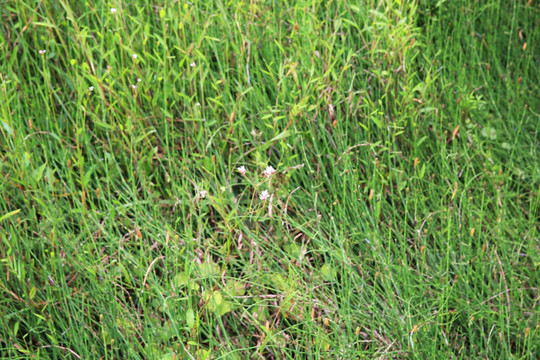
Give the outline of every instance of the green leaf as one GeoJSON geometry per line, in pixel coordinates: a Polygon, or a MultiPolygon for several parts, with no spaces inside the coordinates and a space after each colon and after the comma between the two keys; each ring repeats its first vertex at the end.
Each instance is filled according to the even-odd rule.
{"type": "Polygon", "coordinates": [[[173,285],[179,287],[186,287],[192,290],[197,290],[197,286],[196,282],[183,272],[176,274],[173,279],[173,285]]]}
{"type": "Polygon", "coordinates": [[[270,140],[265,143],[262,147],[263,150],[267,148],[273,144],[273,143],[285,138],[288,137],[293,134],[290,130],[285,130],[270,140]]]}
{"type": "Polygon", "coordinates": [[[183,272],[176,274],[173,279],[173,282],[175,286],[180,286],[178,287],[186,286],[188,283],[189,279],[187,275],[183,272]]]}
{"type": "Polygon", "coordinates": [[[497,137],[497,132],[494,128],[488,127],[484,127],[481,131],[481,135],[486,138],[488,138],[492,140],[495,140],[497,137]]]}
{"type": "Polygon", "coordinates": [[[271,274],[270,277],[270,279],[273,285],[278,289],[282,291],[285,291],[289,289],[290,287],[287,281],[279,274],[271,274]]]}
{"type": "Polygon", "coordinates": [[[38,168],[34,170],[34,174],[33,176],[36,183],[38,183],[41,179],[45,170],[46,166],[46,163],[44,163],[38,168]]]}
{"type": "Polygon", "coordinates": [[[0,217],[0,222],[20,212],[21,210],[22,209],[18,209],[13,211],[12,211],[0,217]]]}
{"type": "Polygon", "coordinates": [[[218,315],[222,316],[231,311],[232,308],[229,302],[224,299],[222,293],[219,291],[215,291],[210,294],[208,301],[208,307],[209,311],[213,312],[218,315]]]}
{"type": "Polygon", "coordinates": [[[13,136],[14,134],[13,130],[12,129],[7,123],[2,121],[2,125],[3,127],[9,135],[13,136]]]}
{"type": "Polygon", "coordinates": [[[101,333],[101,339],[105,345],[111,345],[111,342],[112,338],[108,331],[104,329],[103,329],[101,333]]]}
{"type": "Polygon", "coordinates": [[[321,271],[323,279],[327,281],[335,281],[337,276],[337,270],[330,265],[326,263],[321,267],[321,271]]]}
{"type": "Polygon", "coordinates": [[[193,310],[191,308],[187,310],[186,315],[186,321],[189,328],[192,329],[195,327],[196,323],[195,318],[195,314],[193,310]]]}
{"type": "Polygon", "coordinates": [[[316,342],[317,348],[321,349],[324,351],[328,351],[331,345],[326,337],[326,336],[319,334],[319,336],[316,336],[316,342]]]}
{"type": "Polygon", "coordinates": [[[195,354],[197,360],[206,360],[210,359],[210,354],[211,354],[209,350],[199,349],[201,350],[197,350],[195,354]]]}
{"type": "Polygon", "coordinates": [[[303,315],[301,298],[297,294],[297,292],[292,292],[286,297],[281,301],[281,308],[286,318],[292,319],[297,321],[302,319],[303,315]]]}
{"type": "Polygon", "coordinates": [[[223,301],[223,297],[219,291],[214,291],[210,296],[209,300],[208,301],[208,307],[210,311],[214,312],[218,312],[221,305],[223,301]]]}
{"type": "Polygon", "coordinates": [[[419,175],[419,179],[423,179],[423,178],[425,174],[426,169],[426,165],[424,164],[423,164],[420,171],[419,175]]]}
{"type": "Polygon", "coordinates": [[[29,293],[29,297],[31,301],[34,297],[37,291],[36,287],[34,286],[33,286],[30,291],[29,293]]]}
{"type": "Polygon", "coordinates": [[[206,278],[216,276],[220,274],[220,268],[218,265],[211,261],[207,262],[206,262],[199,264],[198,265],[198,273],[202,278],[206,278]]]}
{"type": "Polygon", "coordinates": [[[302,251],[301,246],[299,245],[294,242],[290,242],[286,244],[285,245],[284,247],[286,251],[293,259],[299,260],[301,259],[302,251]]]}
{"type": "Polygon", "coordinates": [[[91,166],[85,174],[83,180],[83,187],[86,187],[90,181],[92,174],[96,168],[98,166],[94,165],[92,166],[91,166]]]}
{"type": "Polygon", "coordinates": [[[234,280],[229,280],[226,285],[225,292],[226,290],[227,294],[233,297],[236,296],[242,296],[245,294],[244,283],[240,281],[234,280]]]}

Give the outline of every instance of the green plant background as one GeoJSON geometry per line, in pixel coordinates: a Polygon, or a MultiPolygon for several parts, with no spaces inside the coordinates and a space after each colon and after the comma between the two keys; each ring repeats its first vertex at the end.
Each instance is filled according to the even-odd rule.
{"type": "Polygon", "coordinates": [[[317,0],[281,1],[134,1],[0,0],[0,357],[8,359],[241,359],[470,358],[533,359],[540,352],[538,307],[540,190],[539,7],[535,1],[321,1],[317,0]],[[262,174],[269,165],[278,171],[268,178],[262,174]],[[272,195],[266,202],[258,198],[264,189],[272,195]],[[244,177],[235,169],[241,165],[248,169],[244,177]]]}

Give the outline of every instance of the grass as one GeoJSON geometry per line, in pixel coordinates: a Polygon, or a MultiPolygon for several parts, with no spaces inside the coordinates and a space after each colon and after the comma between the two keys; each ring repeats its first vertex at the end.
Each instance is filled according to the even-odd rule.
{"type": "Polygon", "coordinates": [[[235,359],[478,358],[531,359],[539,357],[540,325],[538,312],[540,193],[539,6],[532,1],[318,1],[135,1],[0,0],[0,295],[0,357],[8,359],[235,359]],[[278,171],[267,177],[262,172],[270,165],[278,171]],[[271,198],[259,200],[265,189],[271,198]],[[236,170],[245,165],[245,176],[236,170]]]}

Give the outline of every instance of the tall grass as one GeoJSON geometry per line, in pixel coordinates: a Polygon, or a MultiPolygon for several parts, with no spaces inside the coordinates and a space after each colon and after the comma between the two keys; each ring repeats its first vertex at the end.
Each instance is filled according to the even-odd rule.
{"type": "Polygon", "coordinates": [[[540,195],[538,6],[530,1],[208,1],[0,1],[0,240],[0,354],[1,358],[183,359],[536,358],[539,351],[538,291],[540,195]],[[271,165],[277,172],[264,174],[271,165]]]}

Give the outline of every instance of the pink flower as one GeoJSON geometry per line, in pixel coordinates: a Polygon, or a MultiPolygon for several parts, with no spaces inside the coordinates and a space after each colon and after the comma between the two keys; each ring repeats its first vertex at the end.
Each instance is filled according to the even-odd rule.
{"type": "Polygon", "coordinates": [[[267,200],[270,196],[270,195],[267,190],[263,190],[265,191],[262,191],[259,197],[261,201],[267,200]]]}
{"type": "Polygon", "coordinates": [[[268,166],[264,171],[264,175],[268,177],[269,177],[277,171],[271,166],[268,166]]]}
{"type": "Polygon", "coordinates": [[[43,55],[44,54],[46,53],[46,50],[39,50],[39,52],[38,50],[39,54],[43,55]]]}
{"type": "Polygon", "coordinates": [[[205,198],[206,198],[207,194],[208,194],[206,190],[203,190],[199,191],[199,193],[200,197],[205,198]]]}
{"type": "Polygon", "coordinates": [[[241,166],[237,168],[237,171],[241,173],[243,175],[245,175],[247,171],[245,167],[246,166],[241,166]]]}

